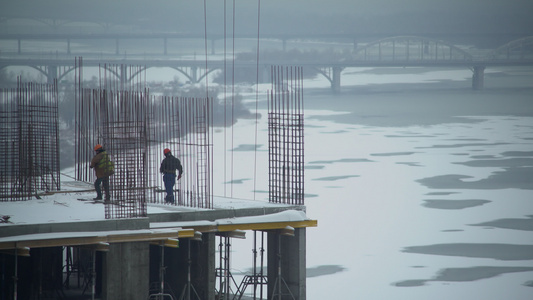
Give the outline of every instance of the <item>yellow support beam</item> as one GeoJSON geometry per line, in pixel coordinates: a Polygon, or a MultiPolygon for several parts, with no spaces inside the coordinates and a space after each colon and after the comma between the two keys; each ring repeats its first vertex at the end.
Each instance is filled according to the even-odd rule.
{"type": "Polygon", "coordinates": [[[94,232],[92,236],[75,236],[77,232],[71,232],[72,237],[45,237],[41,238],[37,237],[31,240],[20,235],[21,240],[15,241],[16,237],[4,242],[0,238],[0,250],[23,248],[36,248],[66,246],[77,246],[128,242],[155,241],[184,238],[201,238],[194,232],[227,232],[251,230],[255,230],[264,231],[269,230],[284,229],[288,227],[296,228],[317,227],[317,220],[306,220],[302,221],[268,222],[260,223],[226,224],[202,226],[192,226],[184,228],[168,228],[160,230],[134,232],[114,233],[109,234],[94,232]]]}
{"type": "Polygon", "coordinates": [[[207,226],[184,226],[184,228],[191,228],[197,231],[202,232],[225,232],[239,230],[266,230],[283,229],[287,227],[287,226],[295,228],[313,227],[317,227],[317,220],[306,220],[302,221],[296,221],[274,222],[254,223],[232,224],[211,225],[207,226]]]}
{"type": "Polygon", "coordinates": [[[218,231],[225,232],[225,231],[242,230],[265,230],[282,229],[288,226],[295,228],[313,227],[317,227],[317,220],[307,220],[303,221],[299,221],[279,222],[257,223],[242,224],[238,224],[218,225],[218,231]]]}
{"type": "MultiPolygon", "coordinates": [[[[100,234],[96,231],[94,236],[65,237],[47,238],[36,238],[32,240],[7,241],[5,242],[0,241],[0,250],[7,249],[13,249],[26,247],[31,248],[56,247],[59,246],[75,246],[116,243],[130,242],[151,241],[182,238],[195,238],[195,230],[191,229],[176,228],[162,231],[150,231],[135,233],[111,234],[100,234]]],[[[69,234],[76,235],[75,231],[69,234]]]]}

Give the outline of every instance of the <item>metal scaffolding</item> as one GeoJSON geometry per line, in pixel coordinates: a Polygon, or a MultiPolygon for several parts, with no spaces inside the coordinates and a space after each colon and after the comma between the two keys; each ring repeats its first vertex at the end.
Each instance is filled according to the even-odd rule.
{"type": "Polygon", "coordinates": [[[205,208],[213,208],[212,185],[212,99],[158,96],[150,95],[149,91],[142,82],[131,83],[133,78],[143,72],[143,67],[101,66],[100,88],[83,88],[83,69],[81,58],[78,63],[76,101],[77,106],[76,125],[76,179],[84,181],[94,181],[94,173],[89,167],[89,163],[94,154],[92,150],[95,144],[101,144],[115,163],[115,174],[110,177],[111,201],[105,204],[106,218],[126,218],[147,216],[146,203],[163,203],[164,193],[162,179],[159,173],[159,165],[163,158],[163,148],[170,148],[173,154],[181,160],[185,173],[177,183],[174,191],[177,205],[205,208]]]}
{"type": "Polygon", "coordinates": [[[0,91],[0,142],[4,150],[0,158],[0,201],[7,201],[28,200],[42,192],[60,190],[59,164],[58,115],[58,95],[57,80],[50,84],[22,83],[19,77],[16,89],[4,89],[0,91]]]}
{"type": "Polygon", "coordinates": [[[303,103],[303,67],[287,67],[273,66],[271,70],[272,78],[272,89],[268,94],[268,123],[269,157],[269,202],[297,205],[304,205],[304,132],[303,103]]]}

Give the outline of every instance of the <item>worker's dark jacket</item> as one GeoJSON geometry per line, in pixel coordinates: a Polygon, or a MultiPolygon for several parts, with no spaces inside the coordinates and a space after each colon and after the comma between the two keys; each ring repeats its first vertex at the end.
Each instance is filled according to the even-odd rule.
{"type": "Polygon", "coordinates": [[[176,170],[178,170],[179,174],[177,175],[181,175],[183,173],[183,169],[181,163],[179,159],[169,154],[163,160],[160,167],[160,172],[163,173],[172,174],[176,174],[176,170]]]}
{"type": "Polygon", "coordinates": [[[112,175],[113,171],[113,166],[109,158],[109,156],[105,151],[101,151],[95,155],[91,161],[90,166],[90,167],[95,169],[95,173],[97,178],[105,177],[108,176],[112,175]]]}

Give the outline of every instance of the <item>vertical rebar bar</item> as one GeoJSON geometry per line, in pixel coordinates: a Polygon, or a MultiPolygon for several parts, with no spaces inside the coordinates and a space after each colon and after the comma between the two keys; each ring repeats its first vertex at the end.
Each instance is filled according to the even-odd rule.
{"type": "Polygon", "coordinates": [[[303,73],[301,67],[273,67],[271,69],[272,90],[268,94],[268,126],[269,148],[269,202],[299,205],[304,205],[303,176],[304,172],[303,129],[303,73]]]}

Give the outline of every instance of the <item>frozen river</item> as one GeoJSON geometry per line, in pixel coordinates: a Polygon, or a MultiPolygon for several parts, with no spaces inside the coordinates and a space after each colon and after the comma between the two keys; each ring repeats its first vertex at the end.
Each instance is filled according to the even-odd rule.
{"type": "MultiPolygon", "coordinates": [[[[470,87],[471,70],[379,69],[346,70],[343,76],[343,93],[331,96],[328,83],[319,78],[305,81],[305,188],[308,217],[318,220],[318,227],[307,229],[307,299],[490,299],[530,299],[533,291],[533,132],[533,69],[503,69],[487,70],[484,91],[473,91],[470,87]]],[[[235,197],[266,199],[268,173],[267,168],[266,119],[262,117],[258,127],[258,151],[234,151],[239,163],[235,163],[233,192],[235,197]],[[256,187],[249,167],[257,154],[256,187]]],[[[233,272],[237,273],[249,270],[252,259],[249,239],[234,242],[233,272]]],[[[234,129],[234,147],[253,143],[255,120],[239,120],[234,129]]],[[[250,108],[254,109],[254,95],[250,95],[250,108]]],[[[260,104],[259,114],[266,115],[260,104]]],[[[215,178],[215,182],[224,182],[223,178],[215,178]]]]}

